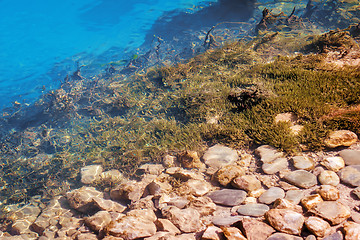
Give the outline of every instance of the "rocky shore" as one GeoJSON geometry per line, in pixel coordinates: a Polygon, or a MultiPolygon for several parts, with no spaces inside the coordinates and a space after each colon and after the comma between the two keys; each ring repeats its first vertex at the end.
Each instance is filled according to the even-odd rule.
{"type": "Polygon", "coordinates": [[[13,221],[1,235],[1,239],[37,239],[41,240],[54,239],[75,239],[79,240],[112,239],[146,239],[189,240],[193,239],[212,240],[226,239],[231,240],[298,240],[302,239],[311,240],[321,239],[326,240],[353,240],[360,239],[360,146],[357,135],[346,130],[332,132],[325,141],[329,150],[318,152],[301,152],[293,156],[289,156],[275,148],[268,145],[260,146],[253,151],[234,149],[218,144],[207,149],[201,157],[196,151],[185,151],[176,156],[164,155],[162,164],[145,164],[138,169],[139,180],[125,179],[117,169],[104,171],[100,165],[90,165],[82,168],[80,177],[83,187],[67,192],[65,196],[58,196],[45,205],[39,198],[33,197],[28,205],[16,209],[9,206],[10,213],[8,219],[13,221]],[[102,192],[93,187],[100,182],[114,182],[114,186],[102,192]]]}

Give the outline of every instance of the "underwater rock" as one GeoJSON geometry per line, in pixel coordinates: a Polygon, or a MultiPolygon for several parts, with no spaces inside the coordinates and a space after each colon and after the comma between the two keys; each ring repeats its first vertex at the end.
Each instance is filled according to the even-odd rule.
{"type": "Polygon", "coordinates": [[[81,177],[81,182],[84,184],[90,184],[99,179],[100,177],[100,175],[103,171],[103,169],[101,165],[90,165],[88,166],[82,167],[80,171],[81,177]]]}
{"type": "Polygon", "coordinates": [[[335,148],[341,146],[350,146],[355,143],[357,142],[358,138],[356,134],[355,133],[348,130],[339,130],[331,133],[330,134],[325,140],[324,142],[327,147],[331,148],[335,148]]]}
{"type": "Polygon", "coordinates": [[[263,93],[263,89],[260,89],[260,87],[254,84],[248,84],[250,85],[245,85],[240,88],[236,88],[231,90],[228,96],[228,100],[232,103],[236,105],[237,109],[237,111],[241,111],[252,108],[254,106],[260,103],[266,98],[266,94],[263,93]]]}
{"type": "Polygon", "coordinates": [[[106,211],[100,211],[98,212],[92,216],[88,217],[85,218],[85,222],[89,227],[91,229],[94,231],[98,232],[104,229],[111,221],[112,220],[111,217],[110,213],[106,211]]]}
{"type": "Polygon", "coordinates": [[[201,162],[197,152],[195,151],[189,151],[189,150],[179,154],[178,160],[183,168],[190,168],[203,169],[205,168],[205,164],[201,162]]]}
{"type": "Polygon", "coordinates": [[[111,199],[120,201],[123,200],[138,201],[142,196],[144,192],[146,186],[144,183],[140,182],[132,181],[131,180],[121,184],[115,188],[110,191],[110,195],[111,199]]]}
{"type": "Polygon", "coordinates": [[[138,173],[140,174],[144,174],[159,175],[164,171],[164,167],[160,164],[142,164],[137,170],[138,173]]]}
{"type": "Polygon", "coordinates": [[[235,163],[238,159],[238,155],[237,151],[219,144],[215,145],[216,146],[211,147],[204,153],[203,158],[206,165],[210,167],[218,168],[235,163]]]}
{"type": "Polygon", "coordinates": [[[81,187],[83,188],[73,190],[73,191],[69,192],[66,194],[66,198],[68,199],[70,206],[78,211],[83,212],[83,213],[90,212],[98,208],[94,205],[93,198],[96,197],[103,198],[103,193],[98,191],[93,187],[81,187]]]}
{"type": "Polygon", "coordinates": [[[111,200],[106,200],[102,198],[97,197],[93,197],[93,199],[92,200],[95,205],[96,206],[100,209],[104,211],[115,212],[121,213],[126,210],[127,207],[122,205],[121,204],[111,200]]]}

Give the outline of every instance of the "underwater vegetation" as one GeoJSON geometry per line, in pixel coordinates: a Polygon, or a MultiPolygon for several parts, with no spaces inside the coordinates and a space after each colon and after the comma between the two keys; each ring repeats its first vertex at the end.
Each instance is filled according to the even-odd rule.
{"type": "MultiPolygon", "coordinates": [[[[102,164],[105,169],[117,168],[128,176],[135,176],[137,167],[145,162],[159,162],[165,153],[176,155],[186,150],[195,150],[201,152],[211,145],[219,143],[236,148],[252,148],[260,144],[268,144],[292,154],[298,151],[324,149],[323,140],[330,130],[347,129],[359,134],[360,78],[360,64],[351,64],[359,58],[359,24],[342,30],[335,30],[319,35],[312,25],[293,15],[275,15],[264,9],[263,19],[258,26],[258,35],[248,39],[240,39],[223,43],[215,35],[213,40],[221,44],[203,47],[207,50],[185,61],[172,62],[166,61],[154,66],[140,67],[150,59],[161,59],[159,51],[161,40],[153,51],[130,60],[122,69],[111,63],[105,72],[89,79],[82,77],[80,69],[66,78],[60,88],[44,95],[30,108],[17,108],[2,119],[2,125],[13,129],[8,132],[2,132],[0,153],[0,200],[3,205],[23,201],[39,193],[48,198],[66,191],[78,182],[80,167],[91,164],[102,164]],[[297,135],[293,134],[288,123],[277,123],[273,120],[278,113],[293,112],[304,129],[297,135]],[[265,23],[272,18],[271,24],[265,23]],[[286,24],[287,28],[278,26],[286,24]]],[[[210,31],[205,36],[216,33],[210,31]]]]}

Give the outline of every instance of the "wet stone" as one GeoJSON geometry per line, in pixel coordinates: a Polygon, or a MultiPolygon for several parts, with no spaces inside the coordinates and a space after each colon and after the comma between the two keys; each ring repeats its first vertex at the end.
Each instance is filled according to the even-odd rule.
{"type": "Polygon", "coordinates": [[[333,225],[339,224],[347,219],[351,216],[350,209],[346,206],[338,202],[330,201],[325,201],[319,203],[309,211],[326,220],[327,220],[333,225]]]}
{"type": "Polygon", "coordinates": [[[302,188],[309,188],[317,184],[317,179],[315,175],[311,173],[304,170],[296,170],[286,175],[285,178],[290,183],[302,188]]]}
{"type": "Polygon", "coordinates": [[[92,230],[97,232],[105,228],[111,221],[112,220],[111,217],[110,213],[106,211],[100,211],[98,212],[92,216],[85,218],[85,222],[92,230]]]}
{"type": "Polygon", "coordinates": [[[296,236],[284,233],[276,233],[272,235],[266,240],[303,240],[303,238],[296,236]]]}
{"type": "Polygon", "coordinates": [[[127,207],[124,206],[114,201],[110,200],[106,200],[102,198],[96,197],[94,197],[93,200],[94,203],[99,209],[110,212],[118,212],[120,213],[126,210],[127,207]]]}
{"type": "Polygon", "coordinates": [[[315,165],[313,160],[305,156],[294,156],[292,159],[294,167],[297,169],[304,170],[309,170],[313,169],[315,165]]]}
{"type": "Polygon", "coordinates": [[[350,146],[355,143],[358,139],[357,135],[355,133],[348,130],[340,130],[330,133],[330,134],[325,140],[324,142],[327,147],[331,148],[335,148],[341,146],[350,146]]]}
{"type": "Polygon", "coordinates": [[[355,168],[351,166],[347,166],[338,172],[339,178],[340,176],[341,181],[352,186],[357,187],[355,186],[360,186],[360,171],[359,171],[355,168]]]}
{"type": "Polygon", "coordinates": [[[327,169],[332,171],[337,172],[343,168],[345,167],[345,163],[343,158],[341,157],[328,157],[321,161],[321,165],[325,166],[327,169]]]}
{"type": "Polygon", "coordinates": [[[338,175],[333,171],[326,170],[322,172],[318,175],[318,178],[319,182],[323,185],[329,185],[336,186],[340,183],[340,179],[338,175]]]}
{"type": "Polygon", "coordinates": [[[248,240],[266,240],[271,234],[275,232],[276,231],[272,227],[265,223],[252,218],[244,218],[242,222],[242,226],[244,230],[246,236],[248,240]]]}
{"type": "Polygon", "coordinates": [[[288,166],[288,160],[285,158],[278,158],[270,162],[267,162],[263,163],[262,168],[263,172],[267,174],[274,174],[278,172],[287,168],[288,166]]]}
{"type": "Polygon", "coordinates": [[[301,232],[301,230],[305,220],[302,214],[299,213],[291,210],[283,209],[270,209],[265,215],[265,217],[272,227],[273,227],[279,231],[290,234],[299,235],[301,232]]]}
{"type": "Polygon", "coordinates": [[[346,165],[360,165],[360,151],[356,150],[346,149],[339,152],[340,158],[341,156],[344,160],[346,165]]]}
{"type": "Polygon", "coordinates": [[[329,229],[330,229],[330,224],[326,221],[320,218],[311,216],[309,218],[305,220],[305,224],[308,229],[314,234],[318,237],[324,237],[329,229]]]}
{"type": "Polygon", "coordinates": [[[246,198],[247,194],[246,192],[242,190],[228,189],[222,189],[224,190],[219,190],[212,192],[211,193],[207,195],[213,202],[220,205],[229,206],[235,206],[239,205],[244,202],[245,198],[246,198]]]}
{"type": "Polygon", "coordinates": [[[285,193],[284,190],[278,187],[271,187],[271,188],[265,191],[259,198],[259,202],[262,203],[269,204],[273,203],[276,199],[280,198],[284,198],[285,197],[285,193]]]}
{"type": "Polygon", "coordinates": [[[257,217],[262,216],[270,209],[267,205],[263,204],[253,203],[248,203],[250,204],[241,205],[238,207],[237,212],[242,215],[248,216],[252,216],[257,217]]]}
{"type": "Polygon", "coordinates": [[[141,198],[144,192],[146,186],[143,183],[134,181],[128,181],[121,184],[114,189],[110,190],[110,195],[111,199],[118,201],[124,200],[137,201],[141,198]]]}
{"type": "Polygon", "coordinates": [[[279,158],[283,157],[284,153],[280,152],[275,148],[271,146],[267,145],[262,145],[255,150],[255,152],[260,158],[263,163],[266,163],[271,162],[276,159],[279,158]]]}
{"type": "Polygon", "coordinates": [[[88,166],[82,167],[80,172],[81,176],[81,182],[84,184],[90,184],[94,182],[95,181],[100,179],[100,174],[102,173],[103,169],[101,165],[90,165],[88,166]]]}
{"type": "Polygon", "coordinates": [[[218,168],[235,163],[238,159],[238,155],[237,151],[227,147],[220,145],[215,145],[207,150],[203,156],[204,161],[207,166],[211,167],[218,168]]]}
{"type": "Polygon", "coordinates": [[[179,154],[178,160],[183,168],[190,168],[203,169],[205,168],[205,164],[201,162],[197,152],[196,151],[192,151],[188,150],[179,154]]]}
{"type": "Polygon", "coordinates": [[[67,193],[66,196],[69,202],[70,206],[78,211],[85,213],[93,210],[97,208],[96,207],[93,202],[93,198],[96,197],[103,198],[103,194],[92,187],[81,187],[83,188],[73,190],[73,191],[67,193]]]}

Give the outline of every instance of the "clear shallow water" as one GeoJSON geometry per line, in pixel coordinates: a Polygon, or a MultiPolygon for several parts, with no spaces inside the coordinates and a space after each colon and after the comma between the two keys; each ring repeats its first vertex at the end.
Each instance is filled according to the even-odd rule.
{"type": "Polygon", "coordinates": [[[0,0],[0,109],[9,105],[13,102],[28,103],[34,100],[42,91],[57,87],[67,74],[76,69],[76,64],[89,64],[99,55],[114,47],[120,51],[109,55],[101,61],[113,61],[125,56],[127,52],[132,52],[143,43],[146,33],[152,25],[164,12],[177,9],[190,12],[200,5],[204,5],[216,1],[186,0],[173,1],[161,0],[133,0],[129,1],[121,0],[64,0],[60,1],[38,0],[33,1],[23,0],[0,0]]]}

